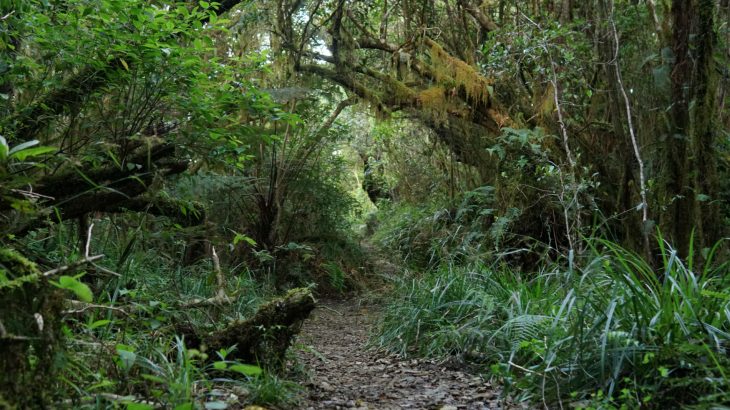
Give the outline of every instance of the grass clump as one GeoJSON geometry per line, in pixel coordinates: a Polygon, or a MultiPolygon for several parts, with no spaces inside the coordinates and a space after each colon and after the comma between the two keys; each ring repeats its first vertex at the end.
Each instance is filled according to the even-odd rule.
{"type": "Polygon", "coordinates": [[[381,325],[378,343],[399,353],[435,356],[458,355],[481,364],[504,383],[506,391],[552,407],[569,403],[579,407],[620,408],[683,406],[703,407],[730,401],[727,348],[730,344],[730,302],[728,264],[714,264],[711,251],[701,271],[689,260],[683,262],[672,248],[663,245],[660,250],[661,266],[657,270],[639,256],[609,241],[594,240],[581,268],[570,270],[554,266],[529,276],[504,268],[497,269],[475,264],[470,268],[445,266],[402,281],[381,325]]]}

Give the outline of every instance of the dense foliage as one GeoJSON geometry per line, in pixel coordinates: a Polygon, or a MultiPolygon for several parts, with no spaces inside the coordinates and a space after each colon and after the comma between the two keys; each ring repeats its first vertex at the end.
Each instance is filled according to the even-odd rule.
{"type": "Polygon", "coordinates": [[[730,223],[730,4],[723,0],[261,0],[0,0],[0,408],[229,408],[245,402],[295,408],[306,373],[286,351],[301,322],[243,327],[296,295],[340,296],[355,290],[387,304],[373,341],[389,352],[452,359],[503,384],[505,398],[545,407],[620,408],[710,407],[730,404],[727,349],[730,344],[730,288],[728,266],[730,223]],[[229,345],[210,351],[205,344],[237,329],[254,329],[236,340],[259,337],[248,346],[229,345]],[[382,270],[381,252],[400,270],[382,270]]]}

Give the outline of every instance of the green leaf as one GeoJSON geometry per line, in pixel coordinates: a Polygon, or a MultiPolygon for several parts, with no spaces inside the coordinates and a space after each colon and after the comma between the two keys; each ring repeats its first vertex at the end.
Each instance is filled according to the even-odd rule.
{"type": "Polygon", "coordinates": [[[201,1],[203,0],[199,1],[199,4],[202,9],[208,9],[210,7],[210,3],[206,1],[201,1]]]}
{"type": "Polygon", "coordinates": [[[154,406],[144,403],[128,402],[127,404],[126,402],[127,408],[127,410],[154,410],[154,406]]]}
{"type": "Polygon", "coordinates": [[[2,136],[0,134],[0,160],[4,160],[7,156],[9,151],[8,145],[6,139],[2,136]]]}
{"type": "Polygon", "coordinates": [[[122,365],[125,370],[128,370],[135,364],[137,355],[134,352],[132,347],[126,345],[120,344],[116,344],[116,350],[119,355],[122,365]]]}
{"type": "Polygon", "coordinates": [[[701,290],[701,295],[706,297],[710,297],[725,300],[730,300],[730,292],[729,294],[708,290],[701,290]]]}
{"type": "Polygon", "coordinates": [[[243,241],[247,243],[252,246],[256,246],[256,241],[252,238],[243,234],[241,234],[237,233],[234,238],[233,243],[234,246],[238,244],[239,242],[243,241]]]}
{"type": "Polygon", "coordinates": [[[112,323],[112,320],[104,319],[102,320],[98,320],[94,322],[89,325],[88,326],[89,329],[93,329],[104,326],[110,323],[112,323]]]}
{"type": "Polygon", "coordinates": [[[12,152],[10,154],[10,158],[14,158],[20,161],[25,161],[29,157],[37,156],[57,151],[56,148],[47,146],[40,146],[35,148],[25,149],[20,151],[12,152]]]}
{"type": "Polygon", "coordinates": [[[50,282],[55,286],[60,288],[71,291],[82,301],[87,302],[91,302],[93,299],[93,294],[90,288],[85,284],[79,281],[77,277],[65,276],[61,276],[58,282],[50,282]]]}
{"type": "Polygon", "coordinates": [[[259,366],[243,364],[230,365],[229,370],[237,372],[246,376],[251,377],[257,376],[262,374],[262,370],[259,366]]]}
{"type": "Polygon", "coordinates": [[[30,140],[15,146],[9,151],[9,155],[11,155],[15,153],[39,144],[39,140],[30,140]]]}
{"type": "Polygon", "coordinates": [[[213,363],[213,365],[214,369],[219,370],[224,370],[228,367],[227,366],[226,362],[222,361],[217,361],[213,363]]]}
{"type": "Polygon", "coordinates": [[[136,361],[136,357],[137,357],[136,353],[128,351],[122,350],[118,352],[119,356],[123,365],[123,368],[128,370],[129,369],[133,366],[136,361]]]}
{"type": "Polygon", "coordinates": [[[110,380],[104,380],[100,382],[93,385],[88,388],[88,390],[93,390],[101,388],[110,387],[115,385],[115,383],[110,380]]]}
{"type": "Polygon", "coordinates": [[[155,375],[147,374],[142,374],[141,376],[143,379],[151,381],[162,384],[166,383],[166,380],[163,378],[155,375]]]}

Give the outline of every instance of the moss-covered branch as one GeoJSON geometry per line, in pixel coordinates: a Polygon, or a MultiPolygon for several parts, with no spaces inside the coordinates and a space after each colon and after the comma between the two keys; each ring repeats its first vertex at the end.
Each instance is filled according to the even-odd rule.
{"type": "Polygon", "coordinates": [[[290,345],[293,337],[298,333],[303,322],[315,307],[315,300],[309,288],[297,288],[291,290],[283,296],[275,299],[261,306],[253,316],[248,319],[230,322],[224,329],[210,332],[198,329],[191,329],[180,326],[179,331],[184,335],[188,346],[193,347],[205,346],[210,353],[236,345],[236,349],[226,357],[248,363],[254,363],[273,369],[280,369],[285,357],[286,351],[290,345]]]}

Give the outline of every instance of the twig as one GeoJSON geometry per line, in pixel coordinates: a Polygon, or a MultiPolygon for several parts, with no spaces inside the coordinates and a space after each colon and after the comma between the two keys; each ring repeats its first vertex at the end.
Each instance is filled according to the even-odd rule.
{"type": "MultiPolygon", "coordinates": [[[[562,139],[563,145],[570,168],[572,177],[573,195],[577,200],[578,189],[576,168],[577,164],[570,147],[568,131],[563,114],[563,110],[560,101],[560,93],[557,73],[556,68],[556,64],[549,49],[546,41],[541,44],[541,46],[550,61],[550,71],[551,77],[549,81],[553,90],[553,98],[558,118],[558,123],[562,139]]],[[[575,246],[572,234],[572,226],[569,221],[568,206],[563,204],[563,214],[566,226],[566,234],[569,244],[569,251],[572,255],[575,251],[575,246]]],[[[581,225],[581,218],[577,202],[575,215],[576,221],[575,226],[578,231],[581,225]]],[[[560,171],[561,186],[564,191],[559,195],[559,199],[564,203],[564,195],[566,186],[560,171]]],[[[538,24],[522,13],[523,17],[526,19],[539,30],[543,30],[538,24]]]]}
{"type": "Polygon", "coordinates": [[[225,278],[222,271],[219,257],[214,246],[211,246],[211,256],[216,277],[217,288],[216,295],[210,298],[204,299],[194,299],[188,302],[179,305],[180,308],[189,308],[220,305],[232,303],[236,298],[236,294],[229,296],[225,290],[225,278]]]}
{"type": "Polygon", "coordinates": [[[335,309],[331,308],[327,306],[321,305],[322,306],[318,306],[318,308],[329,310],[341,316],[343,315],[343,313],[335,309]]]}
{"type": "Polygon", "coordinates": [[[32,340],[37,338],[33,338],[24,336],[19,336],[8,333],[7,332],[1,320],[0,323],[0,340],[11,341],[27,341],[32,340]]]}
{"type": "Polygon", "coordinates": [[[89,257],[89,253],[90,245],[94,223],[91,223],[88,228],[87,233],[85,248],[84,256],[87,258],[89,257]]]}
{"type": "Polygon", "coordinates": [[[212,246],[212,257],[214,270],[216,274],[217,285],[218,289],[217,290],[216,298],[226,299],[228,297],[225,292],[225,281],[220,264],[220,261],[214,246],[212,246]]]}
{"type": "Polygon", "coordinates": [[[118,277],[122,277],[122,275],[109,269],[92,262],[89,263],[97,270],[103,273],[114,276],[118,277]]]}
{"type": "Polygon", "coordinates": [[[33,338],[25,336],[19,336],[11,334],[7,334],[3,336],[0,336],[0,340],[9,341],[21,341],[23,342],[32,340],[36,340],[39,338],[33,338]]]}
{"type": "Polygon", "coordinates": [[[90,309],[106,309],[121,313],[125,315],[129,316],[129,313],[123,309],[118,307],[103,305],[87,303],[73,300],[70,300],[70,304],[77,309],[72,310],[68,310],[61,312],[64,314],[69,314],[82,313],[90,309]]]}
{"type": "Polygon", "coordinates": [[[30,199],[41,199],[41,198],[50,200],[54,200],[56,198],[49,196],[48,196],[33,192],[32,190],[27,190],[11,189],[10,191],[24,196],[30,199]]]}
{"type": "Polygon", "coordinates": [[[62,266],[42,273],[41,276],[46,277],[52,276],[59,273],[73,269],[77,267],[85,264],[92,263],[97,260],[100,260],[106,256],[102,254],[86,257],[82,259],[68,265],[62,266]]]}
{"type": "Polygon", "coordinates": [[[648,209],[647,192],[644,165],[638,143],[633,124],[631,107],[629,98],[626,92],[621,73],[619,62],[619,39],[614,19],[614,1],[610,0],[610,21],[613,39],[615,47],[614,52],[613,63],[617,80],[624,102],[627,120],[627,124],[635,158],[638,162],[639,170],[640,191],[642,215],[642,228],[645,250],[650,257],[649,244],[647,225],[648,217],[648,209]]]}
{"type": "MultiPolygon", "coordinates": [[[[548,49],[547,45],[544,42],[541,46],[545,52],[550,61],[551,77],[549,81],[554,91],[553,99],[555,104],[558,117],[558,122],[560,129],[564,147],[569,164],[572,170],[575,168],[576,164],[569,145],[569,140],[566,125],[564,121],[562,109],[560,103],[557,73],[555,69],[556,65],[551,53],[548,49]]],[[[525,15],[522,14],[527,20],[539,30],[542,30],[541,26],[525,15]]]]}
{"type": "MultiPolygon", "coordinates": [[[[84,255],[87,259],[89,257],[90,249],[90,245],[94,223],[91,223],[87,231],[87,235],[84,255]]],[[[110,270],[97,264],[92,261],[88,262],[97,270],[110,275],[118,277],[123,276],[118,273],[110,270]]]]}
{"type": "Polygon", "coordinates": [[[541,376],[543,376],[544,375],[540,372],[539,372],[525,368],[512,362],[513,361],[508,361],[508,364],[512,366],[528,373],[535,374],[541,376]]]}

